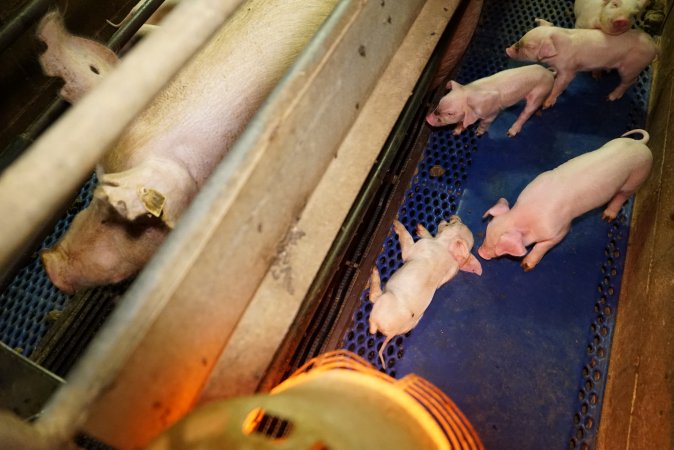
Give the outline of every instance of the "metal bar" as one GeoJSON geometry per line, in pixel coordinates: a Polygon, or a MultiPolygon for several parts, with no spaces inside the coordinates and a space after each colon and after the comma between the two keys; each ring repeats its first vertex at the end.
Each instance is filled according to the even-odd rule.
{"type": "Polygon", "coordinates": [[[125,21],[117,31],[113,35],[108,42],[107,46],[114,51],[117,52],[132,38],[141,27],[164,2],[166,0],[146,0],[139,9],[132,14],[128,21],[125,21]]]}
{"type": "Polygon", "coordinates": [[[11,20],[0,32],[0,52],[2,52],[8,47],[27,29],[33,25],[37,18],[41,16],[47,9],[50,3],[50,0],[33,0],[30,4],[20,11],[18,15],[11,20]]]}
{"type": "Polygon", "coordinates": [[[165,20],[162,27],[138,45],[98,87],[67,112],[60,121],[52,127],[20,158],[0,176],[0,229],[13,238],[0,240],[0,271],[4,272],[11,263],[41,231],[42,227],[61,207],[69,198],[72,193],[92,171],[95,164],[128,124],[206,41],[243,0],[196,0],[182,3],[165,20]]]}

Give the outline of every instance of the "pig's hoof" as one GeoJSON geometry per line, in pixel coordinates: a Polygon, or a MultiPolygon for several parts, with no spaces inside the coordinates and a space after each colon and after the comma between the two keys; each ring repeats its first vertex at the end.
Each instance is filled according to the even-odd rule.
{"type": "Polygon", "coordinates": [[[517,135],[518,134],[518,130],[516,131],[510,130],[505,134],[508,135],[506,136],[511,138],[517,135]]]}
{"type": "Polygon", "coordinates": [[[602,220],[607,221],[605,222],[610,222],[616,219],[616,215],[614,214],[604,212],[602,215],[602,220]]]}
{"type": "Polygon", "coordinates": [[[521,265],[522,269],[526,272],[529,272],[534,269],[535,266],[528,264],[530,263],[522,262],[521,265]]]}

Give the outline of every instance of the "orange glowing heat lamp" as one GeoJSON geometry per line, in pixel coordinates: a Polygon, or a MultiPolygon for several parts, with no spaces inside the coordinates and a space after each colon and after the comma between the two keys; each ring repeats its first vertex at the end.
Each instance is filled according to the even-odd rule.
{"type": "Polygon", "coordinates": [[[376,370],[367,362],[351,352],[339,350],[321,355],[311,360],[268,394],[260,394],[215,402],[196,409],[157,438],[146,450],[293,449],[319,450],[390,449],[402,450],[443,449],[480,450],[485,448],[470,423],[454,403],[434,385],[412,373],[398,381],[376,370]]]}

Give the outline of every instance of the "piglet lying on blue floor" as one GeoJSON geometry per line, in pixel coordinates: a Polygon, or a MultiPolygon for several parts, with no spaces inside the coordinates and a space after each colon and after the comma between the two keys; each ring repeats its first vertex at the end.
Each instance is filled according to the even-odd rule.
{"type": "Polygon", "coordinates": [[[613,139],[598,149],[578,156],[552,170],[540,174],[522,191],[511,210],[505,197],[500,200],[482,216],[494,216],[487,227],[485,240],[478,250],[479,255],[486,260],[507,254],[515,256],[526,256],[520,264],[525,271],[533,269],[547,252],[564,238],[570,229],[572,220],[586,212],[608,203],[603,213],[604,220],[614,220],[624,203],[648,177],[652,163],[652,153],[646,145],[650,136],[646,131],[637,129],[627,132],[621,138],[613,139]],[[643,137],[640,141],[624,137],[636,133],[641,133],[643,137]],[[535,244],[528,254],[526,247],[535,244]]]}
{"type": "Polygon", "coordinates": [[[421,224],[417,225],[417,234],[421,239],[416,242],[401,222],[394,220],[394,229],[399,238],[401,248],[403,264],[391,277],[386,285],[385,292],[382,292],[379,273],[376,267],[372,269],[369,299],[374,304],[369,320],[371,335],[379,331],[387,337],[378,353],[383,367],[387,367],[382,353],[387,345],[394,336],[406,333],[415,327],[430,303],[436,290],[442,285],[451,279],[461,270],[481,275],[482,271],[480,263],[470,252],[474,242],[473,235],[467,226],[463,224],[458,216],[453,215],[449,222],[441,221],[438,225],[438,232],[434,238],[421,224]]]}

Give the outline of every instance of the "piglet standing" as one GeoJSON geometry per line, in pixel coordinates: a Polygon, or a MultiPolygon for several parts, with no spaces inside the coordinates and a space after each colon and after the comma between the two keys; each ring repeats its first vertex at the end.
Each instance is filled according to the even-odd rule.
{"type": "Polygon", "coordinates": [[[621,98],[625,92],[636,80],[639,74],[656,58],[658,51],[657,45],[649,35],[640,30],[632,29],[618,35],[608,35],[598,29],[567,29],[553,26],[550,22],[537,18],[539,26],[526,33],[521,39],[506,50],[506,55],[515,60],[540,62],[552,68],[556,73],[554,84],[550,93],[543,104],[544,108],[551,107],[573,79],[577,71],[591,71],[617,69],[622,82],[607,96],[612,101],[621,98]]]}
{"type": "Polygon", "coordinates": [[[478,250],[480,256],[486,260],[503,255],[525,256],[520,266],[526,271],[533,269],[547,252],[564,238],[570,229],[572,220],[584,213],[607,203],[603,216],[604,220],[614,220],[624,203],[648,177],[652,163],[652,153],[646,145],[650,136],[646,131],[638,129],[627,132],[621,138],[613,139],[598,149],[578,156],[552,170],[540,174],[521,192],[514,206],[510,210],[507,200],[502,198],[482,216],[494,216],[487,227],[485,240],[478,250]],[[643,137],[640,141],[624,137],[636,133],[641,133],[643,137]],[[527,253],[526,247],[532,244],[533,248],[527,253]]]}
{"type": "Polygon", "coordinates": [[[640,17],[646,8],[650,4],[650,0],[575,0],[574,5],[574,13],[576,18],[575,25],[576,28],[592,29],[599,29],[607,34],[616,35],[626,32],[634,23],[636,17],[640,17]]]}
{"type": "Polygon", "coordinates": [[[515,136],[521,129],[523,125],[541,105],[551,91],[554,80],[554,73],[540,65],[535,64],[516,68],[504,70],[495,74],[472,82],[464,86],[454,81],[450,81],[446,86],[452,90],[443,97],[433,112],[427,115],[426,120],[431,126],[441,126],[449,124],[457,124],[454,133],[458,134],[476,121],[480,120],[476,134],[481,135],[486,131],[502,110],[515,104],[524,99],[526,103],[525,107],[515,122],[506,133],[510,137],[515,136]]]}
{"type": "Polygon", "coordinates": [[[461,270],[481,275],[482,271],[480,263],[470,252],[474,242],[473,235],[467,226],[463,224],[458,216],[453,215],[449,222],[441,221],[438,225],[438,232],[434,238],[421,224],[417,225],[417,234],[420,238],[416,243],[401,222],[394,220],[394,228],[400,242],[403,264],[390,278],[383,293],[379,273],[376,267],[372,269],[369,299],[374,304],[369,318],[369,330],[372,335],[379,331],[387,337],[378,352],[383,367],[386,368],[383,351],[393,337],[408,332],[416,326],[430,303],[436,290],[451,279],[461,270]]]}

